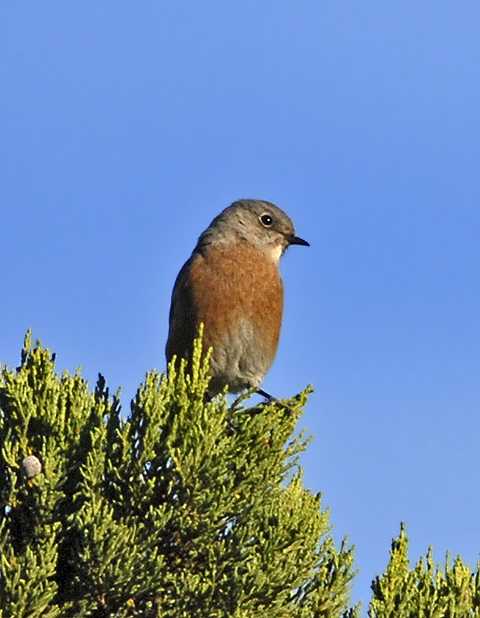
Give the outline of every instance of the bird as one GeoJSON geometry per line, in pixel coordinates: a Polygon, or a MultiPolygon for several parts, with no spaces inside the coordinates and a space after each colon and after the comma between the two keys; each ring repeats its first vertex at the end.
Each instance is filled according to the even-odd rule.
{"type": "Polygon", "coordinates": [[[203,350],[213,349],[210,359],[208,399],[226,390],[232,394],[251,389],[269,400],[278,401],[259,387],[275,357],[279,339],[283,308],[283,284],[279,269],[280,259],[290,245],[310,246],[308,242],[295,235],[294,223],[283,210],[269,201],[253,199],[242,199],[234,202],[217,216],[200,236],[191,256],[180,270],[173,288],[169,318],[169,332],[166,347],[166,356],[168,365],[175,356],[177,368],[182,358],[191,361],[194,340],[198,335],[199,326],[203,323],[203,350]]]}

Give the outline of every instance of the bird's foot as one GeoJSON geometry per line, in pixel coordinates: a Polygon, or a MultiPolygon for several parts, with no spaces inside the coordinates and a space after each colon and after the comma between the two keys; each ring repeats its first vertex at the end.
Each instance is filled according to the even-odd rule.
{"type": "Polygon", "coordinates": [[[275,404],[275,405],[291,412],[291,408],[287,405],[282,403],[278,399],[262,389],[257,389],[255,392],[261,396],[267,398],[263,405],[275,404]]]}

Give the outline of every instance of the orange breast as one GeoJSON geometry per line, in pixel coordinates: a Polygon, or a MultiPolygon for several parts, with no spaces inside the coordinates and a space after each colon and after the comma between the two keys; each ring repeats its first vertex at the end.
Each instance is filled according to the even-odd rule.
{"type": "Polygon", "coordinates": [[[224,338],[235,333],[240,322],[247,321],[261,334],[258,343],[263,352],[273,360],[278,344],[283,308],[283,285],[277,265],[267,258],[264,253],[246,243],[240,242],[236,246],[221,244],[211,245],[205,255],[197,254],[191,262],[190,277],[197,325],[201,322],[205,323],[204,346],[219,346],[224,338]]]}

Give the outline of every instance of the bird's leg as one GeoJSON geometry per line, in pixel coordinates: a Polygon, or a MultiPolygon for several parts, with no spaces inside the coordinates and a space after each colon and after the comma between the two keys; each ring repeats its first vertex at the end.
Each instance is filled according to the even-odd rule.
{"type": "Polygon", "coordinates": [[[289,411],[291,412],[291,408],[287,405],[282,403],[278,399],[262,389],[257,389],[255,392],[260,395],[266,398],[267,402],[264,402],[264,405],[268,405],[272,403],[279,407],[289,411]]]}
{"type": "Polygon", "coordinates": [[[268,403],[272,402],[273,403],[279,403],[278,399],[271,395],[267,392],[261,389],[256,389],[256,393],[266,398],[268,403]]]}

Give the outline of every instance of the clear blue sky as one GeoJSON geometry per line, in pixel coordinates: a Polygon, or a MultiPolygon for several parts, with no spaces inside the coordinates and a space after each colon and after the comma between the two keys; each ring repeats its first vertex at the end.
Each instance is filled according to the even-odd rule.
{"type": "Polygon", "coordinates": [[[370,580],[386,566],[390,541],[405,519],[414,561],[432,544],[441,563],[448,547],[474,567],[480,551],[479,513],[480,357],[480,4],[476,1],[417,0],[371,1],[268,0],[217,2],[144,0],[140,2],[84,0],[77,2],[3,2],[0,29],[0,160],[1,263],[0,360],[15,366],[27,327],[57,353],[58,369],[82,367],[90,382],[102,371],[113,390],[123,385],[125,409],[148,368],[163,369],[170,295],[175,276],[212,217],[238,197],[272,200],[288,212],[311,248],[292,248],[282,262],[286,299],[281,345],[264,387],[279,397],[293,395],[311,381],[316,388],[301,423],[317,436],[303,460],[306,485],[325,494],[338,543],[346,533],[356,545],[358,576],[353,598],[368,600],[370,580]]]}

